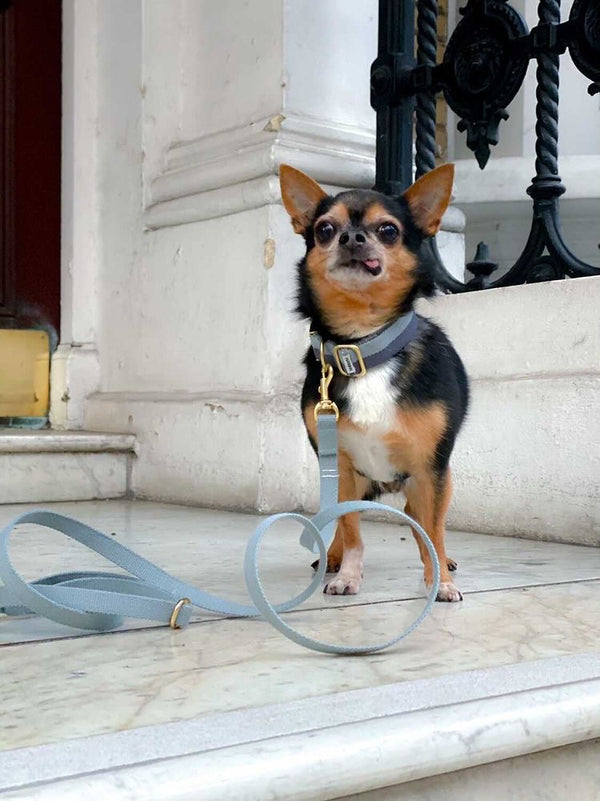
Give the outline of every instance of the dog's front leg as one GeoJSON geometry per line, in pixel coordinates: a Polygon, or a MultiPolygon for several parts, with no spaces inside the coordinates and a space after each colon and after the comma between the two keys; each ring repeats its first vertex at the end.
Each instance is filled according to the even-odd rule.
{"type": "MultiPolygon", "coordinates": [[[[328,555],[328,565],[341,557],[341,563],[337,575],[324,586],[324,593],[334,595],[344,595],[357,594],[360,588],[363,572],[363,543],[360,533],[359,512],[344,515],[339,520],[335,537],[328,555]]],[[[362,499],[367,488],[368,481],[354,471],[351,460],[343,451],[339,453],[339,487],[338,498],[339,502],[362,499]]]]}
{"type": "MultiPolygon", "coordinates": [[[[426,469],[416,473],[406,482],[404,490],[407,500],[406,512],[417,520],[429,536],[437,553],[440,566],[440,584],[436,600],[451,602],[462,600],[462,595],[452,581],[449,570],[455,563],[447,557],[445,549],[445,520],[452,493],[451,476],[448,468],[442,475],[435,475],[431,470],[426,469]]],[[[420,555],[424,566],[424,579],[428,590],[433,582],[433,565],[426,548],[417,532],[413,528],[413,534],[419,546],[420,555]]]]}

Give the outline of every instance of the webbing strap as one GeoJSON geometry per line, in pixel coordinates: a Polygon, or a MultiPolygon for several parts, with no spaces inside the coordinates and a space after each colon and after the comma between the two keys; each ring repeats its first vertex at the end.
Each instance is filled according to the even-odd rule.
{"type": "Polygon", "coordinates": [[[349,361],[345,373],[349,378],[360,374],[360,364],[356,354],[353,349],[358,348],[365,367],[370,368],[380,365],[397,355],[409,345],[418,334],[420,326],[419,317],[411,310],[375,333],[360,339],[353,340],[345,345],[328,340],[324,342],[318,332],[314,331],[310,332],[311,345],[316,359],[320,362],[320,350],[322,345],[328,362],[333,365],[336,360],[334,356],[336,347],[344,353],[344,359],[349,361]]]}
{"type": "Polygon", "coordinates": [[[172,620],[174,606],[183,598],[191,603],[181,606],[177,620],[180,626],[189,622],[192,606],[228,616],[244,617],[261,615],[290,640],[314,650],[328,653],[351,654],[369,653],[389,647],[410,634],[430,612],[439,588],[439,563],[432,542],[420,525],[403,512],[383,504],[365,501],[338,502],[337,427],[334,415],[320,414],[318,419],[321,483],[321,509],[312,519],[297,513],[283,513],[270,516],[256,528],[247,545],[243,571],[253,605],[243,605],[205,592],[176,578],[106,535],[87,525],[71,518],[45,510],[28,511],[18,516],[0,532],[0,611],[8,615],[37,614],[65,625],[86,630],[103,631],[118,628],[124,617],[140,618],[167,624],[172,620]],[[307,636],[291,627],[280,615],[302,603],[321,587],[327,566],[327,550],[332,539],[335,521],[344,514],[366,510],[385,511],[398,517],[413,528],[421,538],[431,558],[434,569],[434,580],[423,611],[404,632],[384,642],[361,646],[346,646],[326,643],[307,636]],[[17,526],[31,522],[56,530],[103,556],[130,574],[125,575],[107,572],[81,571],[56,574],[29,583],[20,576],[10,560],[9,544],[17,526]],[[308,586],[296,596],[274,606],[267,599],[261,582],[257,563],[261,542],[271,526],[283,519],[298,521],[304,527],[300,543],[319,553],[319,564],[308,586]]]}
{"type": "MultiPolygon", "coordinates": [[[[338,465],[338,447],[337,422],[334,414],[319,414],[317,418],[318,446],[320,481],[320,510],[328,509],[338,503],[339,472],[338,465]]],[[[318,543],[311,530],[305,529],[300,538],[300,544],[317,554],[319,548],[318,543]]],[[[322,529],[321,536],[327,550],[334,536],[335,518],[322,529]]]]}

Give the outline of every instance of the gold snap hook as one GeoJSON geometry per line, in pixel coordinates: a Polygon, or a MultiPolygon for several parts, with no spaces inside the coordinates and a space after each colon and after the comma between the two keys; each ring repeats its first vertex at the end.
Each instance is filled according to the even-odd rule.
{"type": "Polygon", "coordinates": [[[339,418],[339,410],[336,404],[329,399],[328,389],[333,377],[333,367],[327,363],[325,358],[324,343],[321,341],[320,350],[320,355],[322,374],[319,387],[319,392],[321,399],[316,405],[314,411],[314,418],[316,419],[320,413],[334,413],[337,421],[339,418]]]}
{"type": "Polygon", "coordinates": [[[317,403],[314,409],[314,418],[316,421],[320,413],[329,413],[335,415],[336,420],[339,420],[339,410],[337,406],[333,401],[329,400],[325,400],[317,403]]]}
{"type": "Polygon", "coordinates": [[[333,369],[331,365],[327,365],[327,370],[323,369],[322,375],[319,388],[319,393],[323,402],[329,400],[328,390],[331,382],[333,378],[333,369]]]}

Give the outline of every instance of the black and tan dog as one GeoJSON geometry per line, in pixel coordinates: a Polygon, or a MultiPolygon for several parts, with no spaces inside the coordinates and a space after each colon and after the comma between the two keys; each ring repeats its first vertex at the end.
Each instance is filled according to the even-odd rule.
{"type": "MultiPolygon", "coordinates": [[[[435,324],[410,312],[418,294],[431,294],[432,288],[418,255],[423,239],[436,233],[450,199],[454,172],[453,165],[444,165],[424,175],[398,199],[367,190],[348,191],[330,197],[315,181],[292,167],[281,165],[280,176],[283,203],[291,217],[294,230],[306,239],[306,255],[298,265],[300,314],[309,319],[316,337],[330,348],[350,344],[361,348],[380,332],[410,320],[412,334],[408,343],[400,337],[401,349],[372,368],[338,360],[329,394],[339,408],[339,500],[372,499],[385,492],[403,492],[407,500],[406,511],[424,527],[433,541],[441,566],[439,601],[459,601],[463,597],[451,580],[450,573],[456,566],[445,553],[445,519],[451,495],[450,454],[468,406],[468,381],[462,362],[443,331],[435,324]]],[[[360,591],[363,549],[357,512],[341,518],[328,553],[328,572],[337,573],[324,588],[328,594],[354,594],[360,591]]],[[[320,363],[311,346],[305,360],[307,374],[302,397],[303,418],[314,448],[316,441],[316,425],[313,412],[319,397],[320,363]]],[[[426,550],[417,536],[426,586],[433,583],[433,569],[426,550]]],[[[351,357],[358,350],[341,347],[340,354],[351,357]]]]}

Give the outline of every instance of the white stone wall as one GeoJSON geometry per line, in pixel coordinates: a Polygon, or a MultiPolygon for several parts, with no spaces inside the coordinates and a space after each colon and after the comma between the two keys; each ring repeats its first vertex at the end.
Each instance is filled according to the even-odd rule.
{"type": "MultiPolygon", "coordinates": [[[[316,507],[317,495],[315,461],[304,434],[298,408],[307,327],[294,318],[294,265],[303,248],[279,203],[277,165],[289,161],[331,187],[372,185],[374,174],[374,115],[368,104],[368,71],[376,52],[376,0],[330,0],[318,4],[310,0],[65,0],[65,88],[63,322],[61,347],[53,365],[53,424],[135,434],[139,444],[131,482],[140,497],[264,511],[316,507]]],[[[594,479],[594,405],[597,401],[597,327],[589,307],[584,322],[575,322],[583,304],[597,302],[599,280],[583,281],[436,299],[433,309],[455,339],[474,380],[474,407],[457,452],[454,526],[590,541],[598,524],[594,479]],[[568,368],[575,348],[586,355],[572,379],[568,368]],[[568,453],[569,477],[556,475],[568,453]]],[[[442,244],[454,270],[463,264],[462,216],[455,210],[448,217],[442,244]]],[[[457,200],[467,190],[459,178],[457,200]]]]}
{"type": "Polygon", "coordinates": [[[422,303],[423,312],[442,323],[463,358],[471,381],[472,403],[465,427],[458,440],[454,461],[455,494],[450,515],[450,525],[467,529],[561,541],[573,541],[591,545],[600,542],[600,284],[600,277],[489,290],[472,295],[449,296],[422,303]]]}

